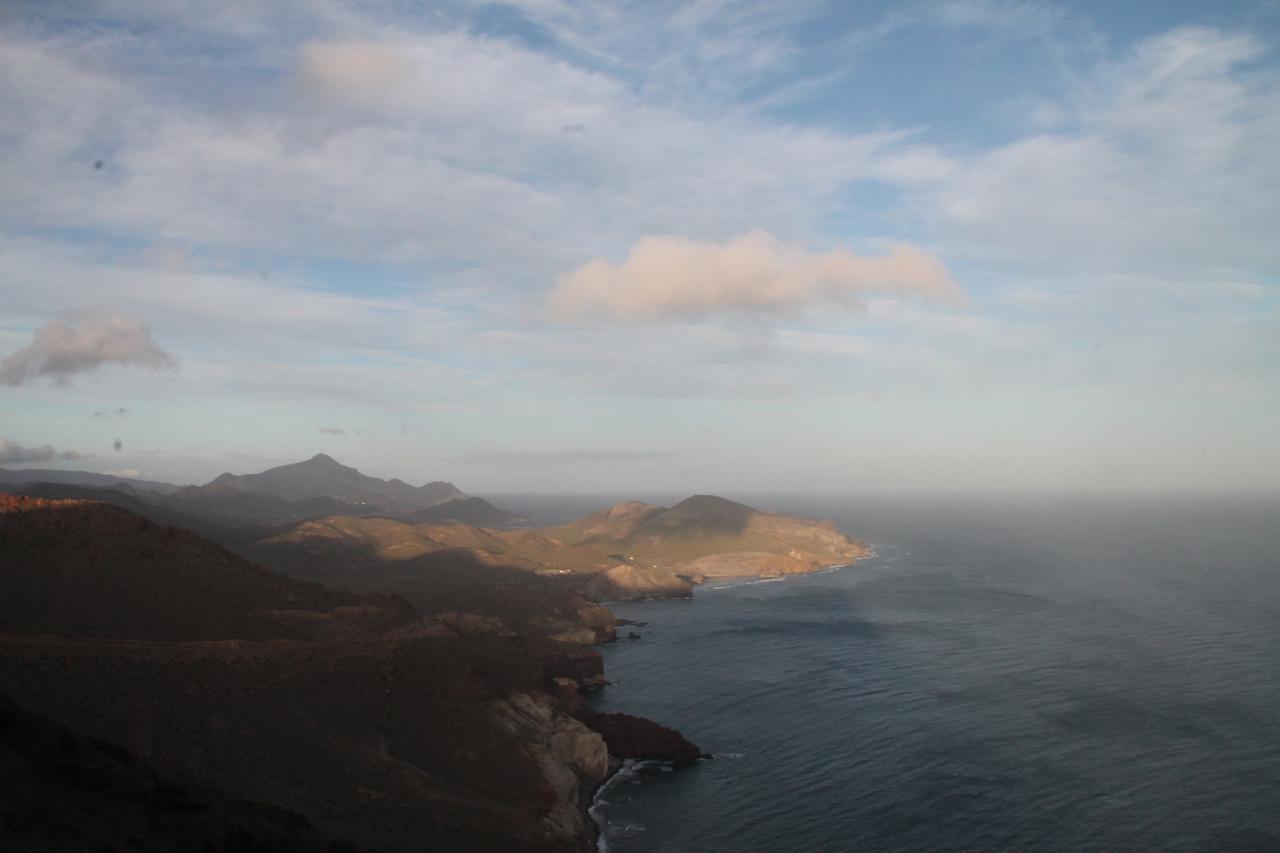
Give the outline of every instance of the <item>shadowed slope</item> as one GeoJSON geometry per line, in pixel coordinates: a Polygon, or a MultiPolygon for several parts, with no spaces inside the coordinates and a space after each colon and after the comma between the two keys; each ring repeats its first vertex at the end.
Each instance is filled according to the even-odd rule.
{"type": "Polygon", "coordinates": [[[411,618],[406,604],[393,598],[364,596],[335,591],[268,572],[187,531],[160,526],[120,508],[103,503],[69,500],[53,501],[0,494],[0,630],[15,633],[68,635],[109,638],[181,640],[315,638],[387,628],[411,618]]]}
{"type": "Polygon", "coordinates": [[[413,523],[429,523],[458,522],[476,525],[499,527],[509,527],[528,523],[528,519],[501,509],[482,498],[470,497],[452,499],[438,505],[415,511],[404,516],[404,520],[413,523]]]}
{"type": "MultiPolygon", "coordinates": [[[[168,784],[121,747],[77,735],[45,716],[23,708],[0,693],[0,848],[15,853],[80,853],[87,850],[127,850],[158,853],[181,850],[199,850],[214,853],[335,853],[338,849],[299,814],[276,807],[240,800],[209,789],[168,784]]],[[[345,853],[357,853],[357,848],[343,845],[345,853]]]]}
{"type": "Polygon", "coordinates": [[[509,630],[542,634],[575,642],[596,642],[614,637],[614,621],[611,614],[588,601],[579,592],[580,582],[560,574],[568,569],[592,571],[617,564],[594,549],[563,545],[525,531],[495,531],[464,524],[416,525],[385,518],[356,518],[332,517],[303,523],[251,546],[254,559],[288,575],[352,589],[393,592],[409,600],[422,615],[453,611],[479,613],[496,618],[509,630]]]}

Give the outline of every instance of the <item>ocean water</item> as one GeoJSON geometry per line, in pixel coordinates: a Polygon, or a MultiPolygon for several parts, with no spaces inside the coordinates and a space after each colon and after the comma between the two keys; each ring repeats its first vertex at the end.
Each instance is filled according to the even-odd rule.
{"type": "Polygon", "coordinates": [[[747,500],[762,508],[830,518],[874,545],[877,556],[846,569],[772,582],[733,583],[699,588],[693,600],[616,604],[618,615],[647,623],[632,629],[642,637],[604,648],[609,685],[592,701],[597,708],[646,715],[672,726],[718,757],[677,772],[627,772],[602,791],[596,813],[604,822],[604,842],[612,853],[647,851],[1280,851],[1280,499],[757,498],[747,500]]]}

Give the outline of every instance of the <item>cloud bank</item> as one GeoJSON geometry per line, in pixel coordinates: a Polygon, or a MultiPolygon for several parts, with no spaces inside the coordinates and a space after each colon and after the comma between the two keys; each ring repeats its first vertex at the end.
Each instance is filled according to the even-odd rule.
{"type": "Polygon", "coordinates": [[[16,386],[31,378],[42,376],[54,377],[59,383],[66,383],[73,375],[90,372],[107,363],[144,366],[156,370],[175,369],[178,362],[175,356],[163,349],[153,340],[147,327],[136,320],[114,313],[103,313],[50,321],[35,332],[31,343],[0,361],[0,383],[16,386]]]}
{"type": "Polygon", "coordinates": [[[826,304],[857,308],[865,294],[873,292],[897,293],[949,302],[961,302],[963,293],[939,260],[909,244],[896,244],[883,256],[862,256],[842,247],[821,253],[786,244],[767,232],[756,230],[719,244],[669,236],[648,236],[637,241],[621,264],[596,259],[559,278],[548,300],[553,311],[560,318],[609,317],[620,319],[648,319],[694,318],[721,313],[779,314],[826,304]]]}
{"type": "Polygon", "coordinates": [[[84,458],[82,453],[75,451],[69,451],[59,452],[49,445],[45,445],[38,447],[27,447],[0,437],[0,464],[48,461],[56,457],[68,460],[78,460],[84,458]]]}

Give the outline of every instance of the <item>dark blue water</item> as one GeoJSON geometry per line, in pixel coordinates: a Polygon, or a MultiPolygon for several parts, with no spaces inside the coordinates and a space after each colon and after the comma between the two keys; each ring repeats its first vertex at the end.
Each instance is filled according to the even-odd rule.
{"type": "Polygon", "coordinates": [[[651,716],[678,729],[718,758],[679,772],[621,777],[602,794],[609,851],[671,851],[1280,850],[1280,501],[1269,499],[754,499],[756,506],[830,518],[874,544],[879,556],[845,570],[779,581],[699,589],[694,600],[616,604],[618,615],[647,622],[638,641],[621,642],[603,651],[613,684],[598,697],[596,707],[651,716]]]}

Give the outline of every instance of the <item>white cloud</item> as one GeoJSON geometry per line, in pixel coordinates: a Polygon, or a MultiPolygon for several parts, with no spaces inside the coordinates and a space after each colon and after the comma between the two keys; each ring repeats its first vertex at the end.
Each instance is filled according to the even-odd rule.
{"type": "Polygon", "coordinates": [[[785,244],[768,232],[754,231],[719,244],[668,236],[646,237],[636,242],[621,265],[605,260],[595,260],[561,277],[550,297],[550,305],[561,317],[604,316],[625,319],[687,318],[724,313],[777,314],[823,305],[857,306],[867,293],[887,292],[955,302],[961,300],[961,292],[940,261],[915,247],[903,244],[891,246],[886,255],[862,256],[842,247],[822,253],[785,244]]]}
{"type": "Polygon", "coordinates": [[[135,319],[112,313],[86,313],[63,320],[51,320],[34,333],[31,343],[6,357],[0,363],[0,382],[10,385],[19,385],[31,378],[49,375],[61,383],[67,382],[73,375],[92,372],[104,364],[136,365],[156,370],[170,370],[176,368],[178,359],[154,342],[147,327],[135,319]]]}

